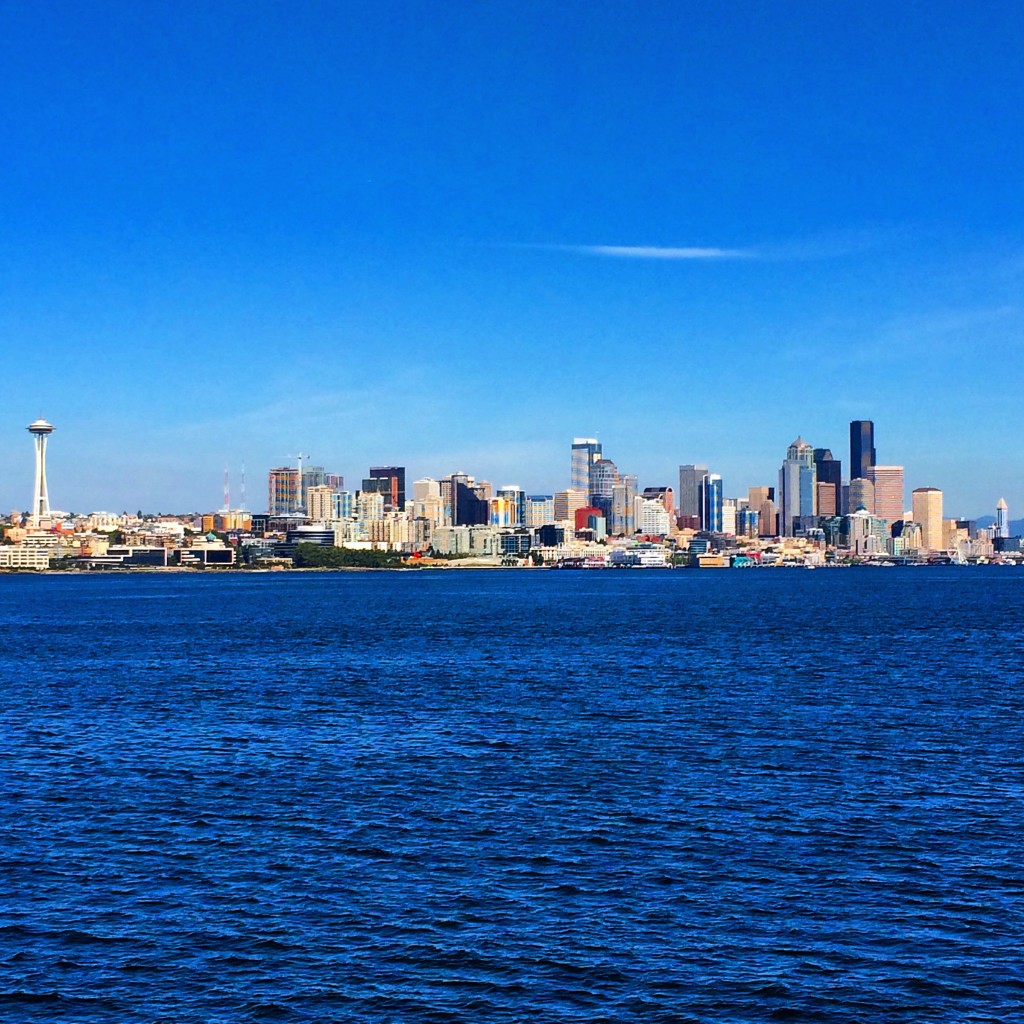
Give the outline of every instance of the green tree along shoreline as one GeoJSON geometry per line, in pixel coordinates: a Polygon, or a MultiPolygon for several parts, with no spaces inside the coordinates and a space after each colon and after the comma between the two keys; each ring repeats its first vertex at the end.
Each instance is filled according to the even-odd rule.
{"type": "Polygon", "coordinates": [[[301,543],[297,545],[293,561],[296,568],[393,568],[402,566],[402,555],[396,551],[361,550],[331,547],[308,543],[301,543]]]}

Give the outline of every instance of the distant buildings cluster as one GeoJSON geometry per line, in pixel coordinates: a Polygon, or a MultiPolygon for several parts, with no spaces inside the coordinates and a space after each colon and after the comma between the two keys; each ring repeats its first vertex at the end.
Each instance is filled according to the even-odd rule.
{"type": "Polygon", "coordinates": [[[849,475],[829,448],[816,448],[799,436],[787,449],[774,482],[749,488],[745,496],[727,497],[721,476],[700,463],[679,466],[678,488],[666,483],[640,488],[637,476],[621,470],[596,438],[575,437],[569,452],[568,487],[552,494],[531,494],[515,483],[496,487],[464,472],[416,480],[407,495],[404,466],[371,467],[358,489],[347,490],[341,479],[316,466],[276,467],[268,474],[268,512],[251,518],[251,534],[267,543],[267,556],[285,556],[302,541],[346,547],[367,546],[442,557],[525,558],[559,563],[650,564],[678,561],[706,564],[880,560],[922,561],[1012,558],[1020,551],[1019,539],[1010,537],[1007,504],[1001,499],[992,528],[979,528],[975,522],[944,518],[941,490],[931,487],[915,489],[906,508],[903,466],[878,463],[873,422],[859,419],[850,424],[849,475]]]}
{"type": "Polygon", "coordinates": [[[1015,561],[1021,558],[1021,538],[1011,537],[1006,502],[1000,499],[991,528],[944,516],[942,491],[934,487],[917,488],[906,508],[903,466],[878,464],[873,422],[861,419],[850,424],[849,474],[829,448],[815,448],[799,436],[787,449],[774,482],[748,488],[745,496],[727,497],[721,476],[702,464],[680,465],[677,489],[666,482],[640,489],[637,476],[621,471],[596,438],[574,438],[569,453],[568,487],[552,494],[533,494],[512,483],[498,487],[463,472],[414,480],[409,494],[403,466],[372,466],[357,488],[347,489],[344,478],[297,455],[297,464],[269,469],[266,512],[231,509],[226,489],[224,509],[203,515],[174,517],[92,515],[72,518],[50,511],[45,476],[45,444],[54,427],[40,419],[28,427],[36,444],[36,490],[28,517],[13,516],[0,549],[0,568],[39,568],[57,564],[94,568],[123,565],[283,565],[294,557],[300,544],[399,552],[416,559],[472,559],[485,564],[548,564],[598,566],[821,564],[854,562],[1015,561]]]}

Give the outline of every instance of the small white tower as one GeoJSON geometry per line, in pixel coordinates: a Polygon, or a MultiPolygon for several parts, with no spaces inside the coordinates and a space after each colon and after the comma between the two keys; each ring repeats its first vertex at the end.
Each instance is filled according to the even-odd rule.
{"type": "Polygon", "coordinates": [[[35,448],[35,482],[31,516],[33,521],[38,521],[40,517],[49,515],[50,509],[46,478],[45,455],[48,436],[54,431],[55,427],[40,417],[26,428],[33,435],[35,448]]]}
{"type": "Polygon", "coordinates": [[[1005,499],[1001,498],[997,504],[996,510],[995,535],[998,538],[1009,538],[1009,520],[1008,507],[1005,499]]]}

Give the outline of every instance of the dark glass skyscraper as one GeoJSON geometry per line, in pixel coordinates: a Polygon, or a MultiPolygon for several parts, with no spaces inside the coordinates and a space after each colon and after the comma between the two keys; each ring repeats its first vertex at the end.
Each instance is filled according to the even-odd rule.
{"type": "Polygon", "coordinates": [[[370,467],[370,476],[362,481],[362,492],[379,493],[384,495],[386,504],[398,510],[404,509],[406,497],[405,490],[405,467],[370,467]]]}
{"type": "Polygon", "coordinates": [[[874,445],[874,430],[873,421],[851,421],[850,426],[850,479],[869,479],[869,469],[876,464],[876,453],[874,445]]]}

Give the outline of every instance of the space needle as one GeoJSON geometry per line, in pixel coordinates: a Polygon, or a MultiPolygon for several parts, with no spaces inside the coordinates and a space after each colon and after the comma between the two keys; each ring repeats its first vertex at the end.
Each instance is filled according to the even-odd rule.
{"type": "Polygon", "coordinates": [[[50,508],[47,489],[45,465],[45,455],[48,436],[54,431],[55,427],[40,417],[26,428],[33,435],[35,448],[35,483],[32,510],[32,518],[36,521],[50,513],[50,508]]]}

